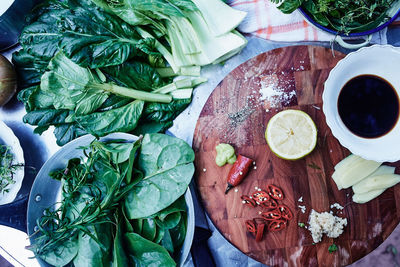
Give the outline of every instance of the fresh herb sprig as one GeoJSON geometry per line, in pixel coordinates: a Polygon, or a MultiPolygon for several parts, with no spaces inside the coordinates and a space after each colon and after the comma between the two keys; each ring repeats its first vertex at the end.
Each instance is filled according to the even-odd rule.
{"type": "Polygon", "coordinates": [[[336,244],[334,244],[334,243],[330,245],[328,249],[329,254],[330,253],[334,253],[333,252],[337,251],[338,248],[336,244]]]}
{"type": "Polygon", "coordinates": [[[12,161],[14,161],[14,157],[9,146],[4,145],[0,145],[0,194],[4,194],[9,192],[10,188],[9,187],[10,185],[15,184],[14,175],[17,170],[24,166],[21,164],[16,164],[12,161]]]}

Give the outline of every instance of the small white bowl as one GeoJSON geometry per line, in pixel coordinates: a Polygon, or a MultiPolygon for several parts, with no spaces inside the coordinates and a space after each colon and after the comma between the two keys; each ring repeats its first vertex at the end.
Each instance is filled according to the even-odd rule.
{"type": "Polygon", "coordinates": [[[24,160],[24,156],[22,148],[18,139],[13,132],[4,122],[0,121],[0,144],[9,146],[13,155],[13,164],[19,164],[23,166],[16,169],[13,176],[15,183],[8,186],[7,189],[10,190],[6,193],[0,193],[0,205],[8,204],[14,201],[22,185],[23,180],[24,176],[24,169],[23,165],[25,164],[24,160]]]}
{"type": "Polygon", "coordinates": [[[323,111],[325,115],[327,123],[331,130],[333,135],[338,139],[342,146],[348,148],[351,152],[368,160],[372,160],[380,162],[394,162],[400,160],[400,121],[399,119],[392,130],[383,136],[375,138],[363,138],[354,134],[345,126],[338,113],[337,101],[340,91],[349,80],[357,76],[369,74],[378,76],[383,78],[391,84],[395,89],[398,96],[400,96],[400,49],[394,47],[389,45],[372,45],[374,46],[362,48],[349,54],[336,65],[331,71],[328,78],[325,83],[324,90],[322,97],[323,101],[323,111]]]}

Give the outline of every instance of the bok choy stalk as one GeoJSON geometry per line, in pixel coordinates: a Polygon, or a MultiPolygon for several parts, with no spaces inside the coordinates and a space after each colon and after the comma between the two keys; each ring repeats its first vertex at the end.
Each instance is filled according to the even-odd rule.
{"type": "Polygon", "coordinates": [[[112,12],[128,23],[134,26],[137,32],[144,38],[157,39],[161,36],[167,41],[168,47],[156,39],[155,47],[163,56],[170,65],[175,73],[180,73],[182,68],[189,66],[201,66],[218,63],[227,58],[227,55],[231,56],[239,52],[246,45],[247,41],[242,35],[232,30],[244,19],[246,12],[235,10],[219,0],[197,0],[193,1],[187,0],[174,1],[156,0],[118,0],[114,1],[100,0],[92,0],[94,3],[103,8],[108,12],[112,12]]]}
{"type": "Polygon", "coordinates": [[[50,70],[45,72],[42,77],[40,87],[41,92],[51,98],[55,109],[61,109],[74,110],[76,115],[83,115],[88,114],[98,109],[105,101],[111,93],[125,97],[152,102],[170,103],[173,98],[169,95],[147,92],[120,86],[110,83],[103,83],[97,75],[86,68],[83,68],[73,62],[60,52],[51,60],[48,69],[50,70]]]}

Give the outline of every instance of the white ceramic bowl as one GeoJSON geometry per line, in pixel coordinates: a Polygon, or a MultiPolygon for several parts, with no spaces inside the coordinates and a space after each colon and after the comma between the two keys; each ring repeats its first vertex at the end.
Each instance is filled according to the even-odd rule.
{"type": "Polygon", "coordinates": [[[395,89],[399,97],[400,95],[400,49],[394,47],[389,45],[372,45],[374,46],[362,48],[357,51],[350,53],[335,66],[330,73],[328,78],[325,83],[324,91],[322,96],[323,102],[323,111],[326,117],[326,121],[331,130],[333,135],[338,139],[341,145],[349,149],[352,153],[360,156],[366,159],[381,162],[392,162],[400,160],[400,123],[399,119],[391,131],[381,137],[375,138],[363,138],[354,134],[345,126],[338,113],[337,103],[339,94],[342,87],[352,78],[359,75],[368,74],[376,75],[381,77],[388,81],[395,89]]]}
{"type": "MultiPolygon", "coordinates": [[[[18,139],[13,132],[4,122],[0,121],[0,144],[9,146],[14,157],[13,164],[18,164],[23,165],[25,164],[24,160],[24,156],[22,148],[18,139]]],[[[15,183],[8,186],[8,193],[0,193],[0,205],[11,203],[16,198],[17,194],[21,187],[24,176],[24,167],[19,167],[21,168],[17,168],[13,176],[15,183]]]]}

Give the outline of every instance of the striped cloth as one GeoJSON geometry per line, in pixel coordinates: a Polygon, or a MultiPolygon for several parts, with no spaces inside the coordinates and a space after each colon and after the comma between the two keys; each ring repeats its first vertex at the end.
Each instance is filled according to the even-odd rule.
{"type": "MultiPolygon", "coordinates": [[[[248,12],[248,13],[244,21],[240,24],[238,28],[241,32],[250,34],[262,38],[274,41],[288,42],[309,41],[329,41],[333,40],[334,36],[318,29],[306,21],[304,19],[301,13],[297,10],[291,14],[284,14],[276,8],[276,4],[271,3],[269,0],[228,0],[228,4],[234,8],[248,12]]],[[[378,33],[374,34],[370,43],[375,43],[386,44],[386,28],[378,33]]]]}

